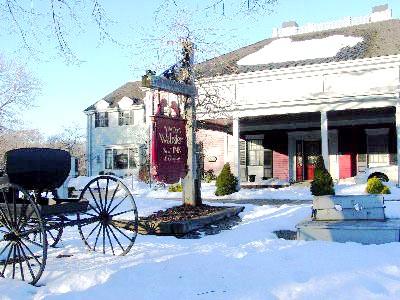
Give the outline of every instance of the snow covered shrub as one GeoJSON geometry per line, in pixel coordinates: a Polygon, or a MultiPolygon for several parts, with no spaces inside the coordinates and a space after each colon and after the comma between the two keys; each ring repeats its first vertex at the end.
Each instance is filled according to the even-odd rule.
{"type": "Polygon", "coordinates": [[[371,177],[373,178],[368,179],[366,190],[367,193],[372,194],[389,194],[391,193],[389,188],[383,184],[381,180],[380,179],[376,177],[371,177]]]}
{"type": "Polygon", "coordinates": [[[168,192],[182,192],[183,189],[181,184],[179,183],[177,184],[173,184],[168,187],[168,192]]]}
{"type": "Polygon", "coordinates": [[[312,195],[316,196],[329,195],[333,195],[335,194],[333,181],[331,176],[327,169],[325,167],[324,162],[322,156],[318,156],[316,160],[315,165],[314,179],[311,183],[311,187],[310,188],[312,195]]]}
{"type": "Polygon", "coordinates": [[[216,180],[216,175],[215,177],[214,170],[212,169],[208,169],[210,170],[204,171],[203,175],[203,179],[206,183],[210,183],[211,181],[216,180]]]}
{"type": "Polygon", "coordinates": [[[237,185],[238,181],[237,179],[231,172],[229,163],[226,163],[223,168],[221,172],[218,176],[216,180],[216,188],[215,195],[217,196],[228,195],[233,193],[237,191],[237,185]]]}

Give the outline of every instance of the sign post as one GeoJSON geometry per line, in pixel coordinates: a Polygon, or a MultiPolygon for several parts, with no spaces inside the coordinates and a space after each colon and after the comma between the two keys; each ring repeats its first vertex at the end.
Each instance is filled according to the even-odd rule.
{"type": "MultiPolygon", "coordinates": [[[[182,40],[182,51],[183,57],[181,61],[170,70],[166,70],[173,79],[166,78],[165,76],[157,76],[153,73],[149,72],[142,78],[142,85],[149,88],[160,90],[179,95],[183,95],[185,99],[183,116],[186,122],[187,157],[178,155],[173,145],[165,145],[160,148],[160,139],[166,141],[159,136],[154,137],[154,131],[153,129],[152,162],[154,157],[158,159],[163,155],[167,154],[168,159],[174,160],[178,167],[178,157],[186,159],[185,175],[179,171],[174,171],[168,168],[169,164],[162,165],[157,165],[156,178],[161,181],[168,183],[176,182],[177,178],[183,178],[182,184],[183,186],[183,203],[186,205],[197,206],[202,204],[200,191],[201,179],[198,172],[198,159],[196,143],[196,100],[197,92],[194,83],[193,69],[194,55],[194,50],[193,43],[188,40],[182,40]],[[179,70],[174,69],[179,63],[179,70]],[[158,152],[163,150],[165,153],[158,152]]],[[[180,126],[175,122],[173,126],[176,130],[180,126]]],[[[178,151],[184,151],[180,144],[178,151]]],[[[175,143],[179,135],[173,138],[175,143]]],[[[157,120],[152,124],[156,124],[161,120],[157,120]]]]}

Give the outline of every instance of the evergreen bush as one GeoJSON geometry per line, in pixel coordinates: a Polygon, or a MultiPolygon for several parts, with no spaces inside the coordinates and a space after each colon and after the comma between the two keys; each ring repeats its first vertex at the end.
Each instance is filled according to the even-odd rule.
{"type": "Polygon", "coordinates": [[[182,192],[183,189],[181,184],[179,183],[177,184],[173,184],[168,187],[168,192],[182,192]]]}
{"type": "Polygon", "coordinates": [[[208,169],[210,170],[204,171],[203,175],[203,179],[206,183],[210,183],[211,181],[216,180],[216,177],[214,173],[213,169],[208,169]]]}
{"type": "Polygon", "coordinates": [[[314,165],[315,167],[314,175],[314,179],[311,183],[311,187],[310,188],[312,195],[316,196],[329,195],[334,195],[335,193],[333,181],[331,176],[328,171],[325,167],[324,162],[322,156],[318,156],[314,165]]]}
{"type": "Polygon", "coordinates": [[[389,188],[383,184],[381,180],[380,179],[376,177],[371,177],[373,178],[368,179],[366,190],[367,193],[372,194],[389,194],[391,193],[389,188]]]}
{"type": "Polygon", "coordinates": [[[226,163],[223,168],[221,172],[218,176],[216,180],[216,188],[215,195],[218,196],[228,195],[233,193],[237,191],[237,187],[238,181],[237,179],[231,172],[229,163],[226,163]]]}

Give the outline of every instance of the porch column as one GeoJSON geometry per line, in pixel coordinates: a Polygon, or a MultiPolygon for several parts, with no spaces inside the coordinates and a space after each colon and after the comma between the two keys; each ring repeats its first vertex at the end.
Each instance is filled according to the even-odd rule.
{"type": "Polygon", "coordinates": [[[396,128],[397,146],[397,160],[398,172],[397,177],[398,175],[397,185],[399,188],[400,184],[400,102],[399,104],[400,99],[397,99],[396,108],[395,119],[396,117],[396,128]]]}
{"type": "Polygon", "coordinates": [[[233,148],[234,154],[234,168],[232,171],[234,175],[238,178],[238,188],[240,188],[240,135],[239,118],[235,117],[233,120],[233,138],[234,150],[233,148]]]}
{"type": "Polygon", "coordinates": [[[328,125],[327,112],[325,111],[321,111],[321,145],[322,155],[326,169],[329,170],[329,159],[328,140],[328,125]]]}

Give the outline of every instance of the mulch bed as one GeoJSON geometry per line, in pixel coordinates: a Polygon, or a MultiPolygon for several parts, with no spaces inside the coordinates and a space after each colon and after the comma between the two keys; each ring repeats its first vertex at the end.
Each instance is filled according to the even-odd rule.
{"type": "Polygon", "coordinates": [[[175,206],[167,209],[168,210],[161,210],[154,213],[143,219],[147,220],[145,221],[156,222],[154,221],[163,222],[184,221],[204,216],[207,216],[211,214],[222,210],[227,207],[216,206],[212,206],[203,204],[195,207],[194,206],[186,205],[175,206]]]}
{"type": "Polygon", "coordinates": [[[287,240],[296,240],[297,238],[297,233],[296,231],[288,230],[276,230],[278,231],[274,231],[274,232],[278,238],[281,238],[287,240]]]}

